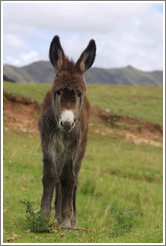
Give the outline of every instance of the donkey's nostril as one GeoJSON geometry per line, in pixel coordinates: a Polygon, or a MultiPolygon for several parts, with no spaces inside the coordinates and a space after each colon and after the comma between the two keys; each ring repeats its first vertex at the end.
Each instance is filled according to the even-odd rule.
{"type": "Polygon", "coordinates": [[[61,121],[60,124],[63,129],[67,132],[70,132],[72,129],[74,125],[74,122],[65,121],[61,121]]]}

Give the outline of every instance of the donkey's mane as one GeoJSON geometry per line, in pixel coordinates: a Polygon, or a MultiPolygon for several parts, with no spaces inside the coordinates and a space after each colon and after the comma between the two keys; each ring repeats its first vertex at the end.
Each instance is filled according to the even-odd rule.
{"type": "Polygon", "coordinates": [[[75,63],[73,59],[69,59],[68,57],[65,57],[65,59],[63,63],[62,70],[65,71],[66,71],[72,75],[73,74],[77,73],[78,72],[75,66],[75,63]]]}
{"type": "Polygon", "coordinates": [[[82,93],[85,93],[86,91],[86,86],[84,80],[81,80],[77,77],[79,77],[79,74],[76,67],[74,62],[72,59],[70,60],[67,58],[63,64],[62,70],[58,73],[56,75],[54,79],[53,85],[52,88],[55,92],[56,91],[67,88],[69,90],[73,90],[78,91],[82,93]]]}

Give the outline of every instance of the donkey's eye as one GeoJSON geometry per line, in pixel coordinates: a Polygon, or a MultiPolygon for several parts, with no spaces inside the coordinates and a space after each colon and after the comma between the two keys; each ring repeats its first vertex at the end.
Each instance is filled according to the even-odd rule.
{"type": "Polygon", "coordinates": [[[79,96],[77,97],[81,97],[81,95],[82,95],[79,91],[77,95],[79,96]]]}
{"type": "Polygon", "coordinates": [[[55,92],[57,93],[55,94],[60,95],[61,93],[61,91],[59,90],[55,92]]]}

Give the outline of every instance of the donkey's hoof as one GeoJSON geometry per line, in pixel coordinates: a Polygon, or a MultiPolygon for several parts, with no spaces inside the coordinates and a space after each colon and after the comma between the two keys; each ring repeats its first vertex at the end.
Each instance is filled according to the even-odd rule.
{"type": "Polygon", "coordinates": [[[71,223],[70,219],[63,219],[61,223],[61,226],[65,228],[71,228],[71,223]]]}

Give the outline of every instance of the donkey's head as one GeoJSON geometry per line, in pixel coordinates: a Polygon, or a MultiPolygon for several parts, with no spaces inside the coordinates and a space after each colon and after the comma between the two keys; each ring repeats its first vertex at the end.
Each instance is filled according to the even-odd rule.
{"type": "Polygon", "coordinates": [[[70,132],[74,127],[79,117],[83,102],[83,99],[86,93],[86,86],[85,81],[83,76],[84,72],[88,70],[92,65],[94,61],[96,52],[96,47],[94,39],[90,41],[87,47],[81,55],[77,62],[74,65],[74,62],[69,60],[66,56],[61,46],[60,41],[58,36],[55,36],[52,41],[50,47],[49,53],[50,61],[55,69],[56,69],[57,73],[54,80],[52,88],[52,102],[55,118],[58,124],[59,128],[66,132],[70,132]]]}

